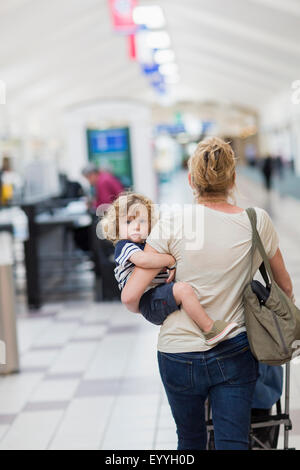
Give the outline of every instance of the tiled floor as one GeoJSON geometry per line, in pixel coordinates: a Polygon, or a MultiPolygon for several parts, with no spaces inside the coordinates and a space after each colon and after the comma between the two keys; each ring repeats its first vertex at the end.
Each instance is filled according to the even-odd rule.
{"type": "MultiPolygon", "coordinates": [[[[96,304],[87,298],[83,300],[45,305],[39,313],[27,314],[21,307],[18,317],[18,332],[21,368],[21,373],[0,378],[0,449],[102,449],[106,450],[141,449],[176,449],[176,432],[169,408],[160,381],[156,360],[157,327],[147,323],[138,315],[131,314],[118,302],[96,304]]],[[[300,202],[287,199],[279,199],[274,193],[268,199],[262,187],[239,177],[240,192],[238,199],[243,208],[251,204],[266,207],[271,213],[281,238],[281,246],[294,281],[296,297],[300,299],[300,252],[299,247],[300,221],[300,202]]],[[[300,449],[300,363],[293,363],[291,382],[291,414],[293,429],[290,434],[290,445],[300,449]]],[[[167,184],[161,194],[161,202],[192,202],[191,194],[183,179],[186,175],[180,174],[174,180],[171,188],[167,184]]],[[[282,432],[279,440],[282,446],[282,432]]]]}

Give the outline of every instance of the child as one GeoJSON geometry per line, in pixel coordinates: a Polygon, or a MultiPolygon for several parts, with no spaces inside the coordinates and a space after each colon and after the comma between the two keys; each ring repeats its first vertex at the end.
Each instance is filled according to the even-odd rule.
{"type": "Polygon", "coordinates": [[[140,300],[139,307],[141,313],[147,320],[157,325],[162,324],[169,314],[177,310],[182,306],[185,311],[199,327],[202,331],[208,345],[213,345],[224,339],[238,324],[234,322],[230,323],[218,320],[214,322],[207,314],[201,305],[193,289],[189,284],[182,282],[168,282],[174,277],[168,273],[176,268],[176,261],[171,254],[144,253],[145,241],[148,236],[155,221],[152,201],[142,195],[131,192],[124,192],[112,204],[101,221],[103,235],[115,244],[115,259],[116,267],[114,271],[120,290],[122,290],[136,266],[144,268],[163,268],[145,291],[140,300]]]}

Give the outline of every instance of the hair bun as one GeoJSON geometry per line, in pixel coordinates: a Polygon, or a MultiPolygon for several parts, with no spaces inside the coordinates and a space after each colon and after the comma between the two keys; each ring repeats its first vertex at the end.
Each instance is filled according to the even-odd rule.
{"type": "Polygon", "coordinates": [[[188,164],[189,170],[191,174],[192,182],[198,195],[202,196],[205,193],[217,193],[221,195],[227,196],[234,182],[235,166],[235,160],[234,153],[229,143],[227,143],[221,139],[216,137],[209,138],[199,143],[193,156],[189,159],[188,164]]]}

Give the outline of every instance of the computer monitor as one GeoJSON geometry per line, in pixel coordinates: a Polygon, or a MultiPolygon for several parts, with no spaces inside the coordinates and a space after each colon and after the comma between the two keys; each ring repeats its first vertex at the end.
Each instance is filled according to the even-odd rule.
{"type": "Polygon", "coordinates": [[[120,179],[124,187],[129,187],[133,185],[130,140],[130,135],[129,128],[125,127],[126,128],[94,129],[87,129],[87,138],[89,161],[96,164],[100,168],[109,168],[114,175],[120,179]]]}

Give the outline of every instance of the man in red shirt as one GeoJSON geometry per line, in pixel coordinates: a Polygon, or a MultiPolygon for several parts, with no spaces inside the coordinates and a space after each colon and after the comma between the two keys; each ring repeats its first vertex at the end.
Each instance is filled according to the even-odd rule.
{"type": "Polygon", "coordinates": [[[109,204],[113,202],[124,189],[121,183],[113,174],[108,171],[100,170],[94,165],[90,165],[84,169],[82,173],[89,182],[94,189],[95,193],[94,197],[93,206],[95,208],[99,207],[102,204],[109,204]]]}

